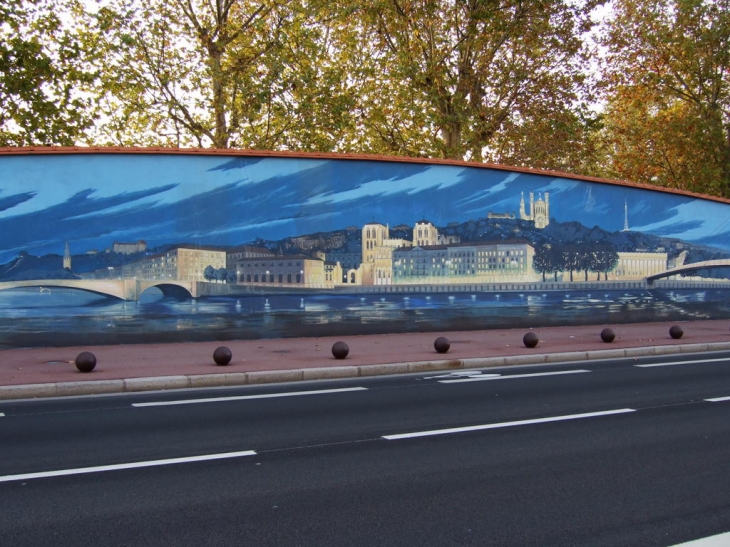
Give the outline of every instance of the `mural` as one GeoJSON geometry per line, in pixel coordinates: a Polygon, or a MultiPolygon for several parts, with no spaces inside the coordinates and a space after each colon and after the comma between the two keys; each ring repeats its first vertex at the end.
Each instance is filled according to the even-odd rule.
{"type": "Polygon", "coordinates": [[[113,149],[0,149],[0,347],[360,334],[380,332],[426,331],[730,317],[730,204],[725,200],[570,175],[464,163],[385,158],[240,152],[113,149]]]}

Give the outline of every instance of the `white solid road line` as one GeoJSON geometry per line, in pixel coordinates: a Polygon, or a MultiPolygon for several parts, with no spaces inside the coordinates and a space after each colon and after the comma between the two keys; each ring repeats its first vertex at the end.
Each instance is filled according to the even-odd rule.
{"type": "Polygon", "coordinates": [[[138,462],[71,469],[31,473],[12,475],[0,476],[0,482],[7,482],[43,478],[102,472],[159,466],[234,458],[256,455],[255,451],[243,451],[196,456],[168,459],[138,462]]]}
{"type": "Polygon", "coordinates": [[[220,402],[261,399],[289,397],[299,396],[316,395],[360,391],[364,391],[368,389],[363,387],[353,387],[351,388],[346,388],[306,391],[290,392],[254,395],[211,398],[191,399],[184,400],[164,401],[140,403],[133,403],[132,407],[147,407],[168,406],[220,402]]]}
{"type": "Polygon", "coordinates": [[[647,368],[660,367],[682,365],[693,364],[697,364],[719,362],[725,362],[730,361],[727,357],[722,359],[707,359],[688,361],[669,362],[665,363],[643,364],[633,365],[638,368],[647,368]]]}
{"type": "Polygon", "coordinates": [[[498,373],[494,373],[486,374],[480,370],[470,370],[468,371],[459,371],[433,376],[424,377],[423,380],[441,379],[446,378],[450,379],[459,378],[482,377],[497,377],[502,375],[498,373]]]}
{"type": "Polygon", "coordinates": [[[730,532],[717,535],[671,546],[674,547],[727,547],[730,543],[730,532]]]}
{"type": "Polygon", "coordinates": [[[711,398],[705,399],[705,401],[710,402],[721,402],[730,401],[730,396],[728,397],[711,398]]]}
{"type": "Polygon", "coordinates": [[[389,440],[397,440],[430,436],[486,430],[536,424],[579,419],[596,417],[635,412],[635,409],[627,408],[621,409],[560,416],[525,420],[470,426],[436,430],[382,436],[382,438],[389,440]]]}
{"type": "Polygon", "coordinates": [[[509,375],[505,376],[497,375],[473,376],[472,377],[446,380],[439,380],[439,383],[446,383],[444,384],[471,382],[484,381],[505,380],[509,379],[526,378],[545,376],[565,375],[570,374],[592,372],[589,370],[573,370],[549,372],[540,373],[522,374],[509,375]]]}

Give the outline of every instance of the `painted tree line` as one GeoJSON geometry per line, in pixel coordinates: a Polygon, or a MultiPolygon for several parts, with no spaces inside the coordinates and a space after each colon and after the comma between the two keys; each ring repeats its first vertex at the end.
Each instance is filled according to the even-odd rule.
{"type": "Polygon", "coordinates": [[[235,270],[228,270],[225,268],[216,268],[211,265],[205,267],[203,275],[204,279],[210,282],[214,281],[218,282],[233,283],[237,282],[237,274],[235,270]]]}
{"type": "Polygon", "coordinates": [[[5,0],[0,7],[0,146],[59,145],[180,146],[362,153],[472,160],[604,176],[730,197],[730,0],[371,0],[367,2],[316,0],[5,0]]]}
{"type": "Polygon", "coordinates": [[[570,282],[574,281],[574,273],[582,272],[586,282],[590,271],[595,273],[597,282],[601,280],[601,273],[607,281],[607,274],[617,266],[619,261],[619,256],[615,247],[607,243],[577,243],[555,244],[546,243],[536,247],[533,259],[533,267],[535,271],[542,274],[542,280],[546,281],[548,275],[552,275],[555,282],[559,273],[568,272],[570,276],[570,282]]]}

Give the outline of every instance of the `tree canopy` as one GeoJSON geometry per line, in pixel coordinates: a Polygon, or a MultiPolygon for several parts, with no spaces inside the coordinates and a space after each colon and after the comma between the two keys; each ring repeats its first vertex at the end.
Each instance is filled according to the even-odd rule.
{"type": "Polygon", "coordinates": [[[608,172],[620,178],[730,197],[730,0],[614,0],[614,13],[603,42],[608,52],[604,69],[606,90],[605,135],[609,149],[608,172]]]}
{"type": "Polygon", "coordinates": [[[95,79],[95,73],[84,69],[83,61],[85,53],[74,32],[62,19],[65,14],[67,22],[71,16],[67,4],[53,0],[5,0],[0,7],[0,146],[51,145],[72,145],[84,138],[85,133],[92,125],[96,117],[90,96],[84,92],[95,79]]]}
{"type": "Polygon", "coordinates": [[[370,119],[366,126],[391,153],[457,159],[486,160],[517,165],[568,167],[568,159],[581,139],[581,120],[585,75],[581,69],[588,53],[581,36],[590,28],[590,13],[596,1],[470,0],[375,0],[356,12],[362,31],[360,49],[366,53],[376,84],[365,92],[363,106],[370,119]]]}

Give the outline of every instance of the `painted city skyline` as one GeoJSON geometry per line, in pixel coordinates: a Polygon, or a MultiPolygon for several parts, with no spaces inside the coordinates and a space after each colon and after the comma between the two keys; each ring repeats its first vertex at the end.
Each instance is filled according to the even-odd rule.
{"type": "Polygon", "coordinates": [[[0,263],[7,263],[23,251],[34,255],[63,254],[65,241],[72,241],[74,253],[111,248],[115,242],[145,240],[150,248],[175,242],[233,247],[258,239],[274,240],[392,220],[409,225],[425,218],[438,226],[501,214],[519,215],[519,196],[550,194],[550,218],[558,222],[574,222],[612,232],[624,230],[628,221],[630,230],[730,250],[730,223],[727,203],[650,189],[574,179],[548,173],[521,172],[464,165],[418,163],[336,158],[162,154],[100,154],[0,155],[0,263]]]}

